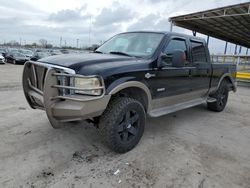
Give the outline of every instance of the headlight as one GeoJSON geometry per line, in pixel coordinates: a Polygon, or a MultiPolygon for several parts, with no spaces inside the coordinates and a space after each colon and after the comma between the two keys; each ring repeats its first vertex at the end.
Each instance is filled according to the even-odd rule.
{"type": "Polygon", "coordinates": [[[80,90],[75,90],[75,93],[78,94],[79,94],[96,95],[98,95],[97,96],[102,94],[102,86],[100,80],[97,78],[75,78],[74,85],[75,89],[76,88],[80,90]]]}

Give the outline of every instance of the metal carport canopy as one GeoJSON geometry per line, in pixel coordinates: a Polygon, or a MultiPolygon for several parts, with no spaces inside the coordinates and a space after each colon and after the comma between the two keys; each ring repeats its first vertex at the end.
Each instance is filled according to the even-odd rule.
{"type": "Polygon", "coordinates": [[[168,20],[175,25],[181,27],[194,31],[223,40],[239,45],[243,46],[250,49],[250,2],[229,6],[218,8],[200,12],[184,15],[172,17],[168,20]]]}

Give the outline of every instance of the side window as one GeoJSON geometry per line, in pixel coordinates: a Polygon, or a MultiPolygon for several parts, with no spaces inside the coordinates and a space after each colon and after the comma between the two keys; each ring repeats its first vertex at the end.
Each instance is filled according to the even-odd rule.
{"type": "Polygon", "coordinates": [[[194,63],[197,62],[207,62],[206,52],[204,44],[202,42],[192,41],[191,42],[192,51],[191,55],[192,53],[192,58],[194,63]]]}
{"type": "Polygon", "coordinates": [[[165,53],[167,56],[167,58],[165,60],[166,64],[171,65],[172,63],[172,56],[174,51],[177,50],[183,50],[186,54],[187,59],[188,59],[187,52],[187,48],[186,41],[182,39],[172,39],[169,43],[164,51],[164,55],[165,53]]]}

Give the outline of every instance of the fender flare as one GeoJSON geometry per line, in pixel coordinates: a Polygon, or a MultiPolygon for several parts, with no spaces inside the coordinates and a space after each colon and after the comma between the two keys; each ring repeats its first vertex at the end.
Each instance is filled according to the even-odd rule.
{"type": "Polygon", "coordinates": [[[144,91],[147,97],[148,103],[147,109],[149,110],[151,106],[151,104],[152,98],[151,93],[149,89],[144,83],[137,81],[128,81],[124,82],[120,84],[115,87],[107,94],[112,95],[113,95],[124,89],[133,87],[141,89],[144,91]]]}
{"type": "Polygon", "coordinates": [[[235,93],[237,89],[237,88],[236,84],[231,74],[230,73],[226,73],[222,75],[219,81],[217,88],[214,90],[217,91],[218,90],[222,82],[225,78],[228,78],[233,87],[234,88],[232,88],[235,93]]]}

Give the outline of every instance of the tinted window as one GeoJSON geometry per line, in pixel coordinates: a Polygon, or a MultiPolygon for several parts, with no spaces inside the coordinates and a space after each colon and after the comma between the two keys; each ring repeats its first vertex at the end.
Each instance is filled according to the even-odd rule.
{"type": "Polygon", "coordinates": [[[164,51],[164,53],[167,55],[167,59],[166,57],[165,62],[168,64],[172,64],[172,56],[174,51],[177,50],[183,50],[185,53],[188,60],[188,57],[187,48],[185,40],[181,39],[172,39],[169,43],[164,51]]]}
{"type": "Polygon", "coordinates": [[[203,43],[201,42],[191,41],[192,53],[193,62],[207,62],[206,53],[205,47],[203,43]]]}

